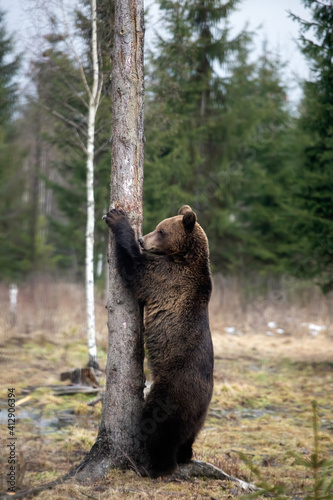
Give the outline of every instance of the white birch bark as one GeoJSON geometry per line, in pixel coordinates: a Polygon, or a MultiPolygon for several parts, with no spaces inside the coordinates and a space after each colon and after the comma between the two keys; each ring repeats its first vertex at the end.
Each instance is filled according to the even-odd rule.
{"type": "Polygon", "coordinates": [[[18,288],[16,284],[11,284],[9,288],[10,309],[10,320],[11,326],[15,326],[17,322],[17,306],[18,288]]]}
{"type": "Polygon", "coordinates": [[[86,271],[85,275],[86,281],[86,301],[87,323],[87,334],[89,361],[89,367],[98,368],[95,328],[94,278],[94,233],[95,213],[94,190],[94,142],[96,115],[100,100],[101,84],[99,72],[97,42],[97,37],[96,0],[91,0],[92,28],[92,52],[93,74],[93,81],[91,91],[89,88],[89,109],[87,139],[87,175],[86,179],[87,191],[87,214],[86,237],[86,271]]]}

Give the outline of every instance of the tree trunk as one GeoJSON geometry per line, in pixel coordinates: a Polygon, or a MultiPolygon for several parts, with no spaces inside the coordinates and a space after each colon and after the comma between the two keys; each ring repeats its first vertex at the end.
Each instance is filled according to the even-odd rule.
{"type": "MultiPolygon", "coordinates": [[[[38,268],[37,257],[37,234],[38,228],[39,206],[39,180],[41,172],[42,158],[42,135],[41,112],[38,108],[35,118],[36,120],[36,133],[35,156],[32,175],[31,190],[31,254],[30,258],[31,262],[31,271],[36,272],[38,268]]],[[[39,89],[37,87],[38,94],[40,94],[39,89]]]]}
{"type": "MultiPolygon", "coordinates": [[[[108,316],[109,341],[106,374],[106,388],[101,422],[96,442],[85,460],[76,471],[77,478],[82,480],[100,478],[111,468],[127,468],[144,462],[144,451],[140,438],[140,428],[139,423],[143,405],[143,392],[144,384],[143,363],[144,353],[142,323],[142,310],[130,291],[125,288],[115,266],[114,243],[111,237],[108,250],[109,264],[108,316]]],[[[137,237],[141,236],[142,216],[143,150],[144,135],[143,126],[144,82],[143,75],[144,18],[143,0],[116,0],[112,81],[112,134],[111,187],[110,206],[122,208],[127,212],[137,237]]]]}
{"type": "Polygon", "coordinates": [[[94,190],[94,143],[96,115],[100,99],[99,84],[99,73],[97,43],[96,1],[97,0],[91,0],[92,20],[92,52],[93,74],[93,82],[91,91],[89,91],[89,109],[87,139],[87,215],[86,238],[86,302],[87,324],[87,334],[89,361],[88,366],[95,368],[99,368],[97,357],[97,353],[95,333],[94,281],[94,229],[95,213],[94,190]]]}
{"type": "Polygon", "coordinates": [[[94,368],[98,367],[96,342],[95,335],[95,319],[94,296],[94,226],[95,214],[94,191],[94,141],[95,113],[94,104],[90,102],[89,116],[88,121],[87,168],[87,215],[86,238],[86,268],[85,272],[86,284],[86,303],[87,325],[87,334],[89,361],[87,365],[94,368]]]}
{"type": "Polygon", "coordinates": [[[18,288],[16,284],[12,283],[9,288],[10,309],[10,323],[12,327],[16,326],[17,320],[17,306],[18,288]]]}

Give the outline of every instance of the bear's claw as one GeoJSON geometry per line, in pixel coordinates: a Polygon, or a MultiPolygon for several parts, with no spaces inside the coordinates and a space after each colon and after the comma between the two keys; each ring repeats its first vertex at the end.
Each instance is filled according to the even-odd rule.
{"type": "Polygon", "coordinates": [[[127,217],[125,212],[123,210],[119,209],[111,209],[107,214],[103,215],[102,220],[103,218],[112,230],[114,226],[123,219],[127,217]]]}

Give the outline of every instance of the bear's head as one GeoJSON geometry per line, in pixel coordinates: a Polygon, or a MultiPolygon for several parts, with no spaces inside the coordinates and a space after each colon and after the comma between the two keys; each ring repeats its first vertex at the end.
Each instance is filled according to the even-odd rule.
{"type": "Polygon", "coordinates": [[[196,215],[188,205],[184,205],[180,209],[177,216],[166,219],[159,223],[154,231],[139,239],[142,250],[152,253],[162,255],[185,255],[199,247],[202,250],[208,251],[208,244],[206,235],[198,223],[196,215]]]}

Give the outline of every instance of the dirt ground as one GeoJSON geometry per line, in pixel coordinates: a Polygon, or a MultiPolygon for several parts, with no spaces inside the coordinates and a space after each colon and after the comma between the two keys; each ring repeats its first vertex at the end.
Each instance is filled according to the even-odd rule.
{"type": "MultiPolygon", "coordinates": [[[[215,389],[206,424],[195,444],[195,458],[212,463],[232,476],[257,484],[273,498],[300,499],[333,499],[333,492],[328,485],[333,476],[333,335],[331,329],[330,306],[326,299],[315,306],[290,307],[282,314],[281,305],[258,303],[233,316],[227,300],[221,307],[221,296],[216,291],[211,310],[211,322],[215,351],[215,389]],[[320,326],[315,332],[309,332],[309,321],[320,326]],[[283,333],[276,332],[282,324],[283,333]]],[[[1,309],[0,326],[1,402],[1,455],[2,491],[6,492],[10,450],[7,408],[8,388],[15,388],[16,404],[15,441],[16,491],[56,479],[78,463],[96,440],[102,405],[86,406],[95,395],[56,396],[47,385],[60,384],[59,375],[63,370],[84,366],[88,360],[84,329],[83,296],[77,285],[38,283],[20,291],[18,317],[14,327],[9,316],[5,287],[0,288],[1,309]],[[37,386],[35,390],[26,391],[30,386],[37,386]]],[[[243,495],[232,482],[195,478],[187,481],[171,478],[154,480],[139,477],[132,471],[113,471],[99,484],[84,486],[71,482],[37,494],[38,499],[147,499],[168,498],[209,499],[232,499],[243,495]]],[[[107,345],[106,316],[103,299],[97,299],[97,339],[101,366],[105,366],[107,345]]]]}

